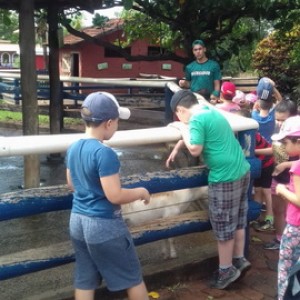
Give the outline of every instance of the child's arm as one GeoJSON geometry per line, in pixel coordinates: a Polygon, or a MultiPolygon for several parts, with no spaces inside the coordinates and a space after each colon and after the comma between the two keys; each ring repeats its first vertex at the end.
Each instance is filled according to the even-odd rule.
{"type": "Polygon", "coordinates": [[[120,205],[123,204],[129,203],[138,200],[142,200],[146,204],[148,204],[150,200],[150,195],[147,189],[143,188],[143,187],[128,189],[122,188],[121,185],[119,174],[118,173],[110,176],[101,177],[100,180],[103,190],[107,198],[111,203],[120,205]]]}
{"type": "Polygon", "coordinates": [[[170,163],[174,161],[180,149],[184,147],[185,145],[183,140],[179,140],[176,144],[169,156],[167,160],[166,161],[166,167],[168,168],[170,167],[170,163]]]}
{"type": "Polygon", "coordinates": [[[272,176],[276,176],[283,172],[286,169],[290,169],[293,163],[293,161],[285,161],[287,162],[283,162],[277,165],[274,170],[272,174],[272,176]]]}
{"type": "Polygon", "coordinates": [[[70,170],[68,169],[66,169],[66,176],[67,184],[68,188],[72,191],[74,191],[74,189],[73,184],[71,179],[70,170]]]}
{"type": "Polygon", "coordinates": [[[181,133],[183,140],[184,143],[187,148],[192,156],[197,157],[202,153],[203,147],[202,145],[194,145],[190,144],[190,136],[189,127],[185,124],[181,122],[174,122],[168,125],[169,126],[174,127],[178,129],[181,133]]]}
{"type": "Polygon", "coordinates": [[[299,207],[300,207],[300,176],[298,175],[293,175],[293,182],[295,189],[295,193],[292,192],[288,190],[286,186],[282,184],[278,184],[276,188],[276,193],[283,198],[288,201],[299,207]]]}
{"type": "Polygon", "coordinates": [[[271,155],[273,154],[273,150],[271,146],[270,148],[256,149],[255,150],[255,155],[271,155]]]}

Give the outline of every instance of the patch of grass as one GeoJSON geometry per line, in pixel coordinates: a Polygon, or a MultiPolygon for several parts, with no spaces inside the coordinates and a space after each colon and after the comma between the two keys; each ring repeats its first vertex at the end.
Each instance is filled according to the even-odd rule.
{"type": "MultiPolygon", "coordinates": [[[[22,122],[22,113],[20,112],[16,112],[5,110],[0,110],[0,122],[22,122]]],[[[69,125],[78,125],[82,124],[82,120],[78,118],[64,118],[64,124],[69,125]]],[[[49,116],[45,115],[39,115],[38,117],[40,126],[41,125],[49,125],[49,116]]]]}

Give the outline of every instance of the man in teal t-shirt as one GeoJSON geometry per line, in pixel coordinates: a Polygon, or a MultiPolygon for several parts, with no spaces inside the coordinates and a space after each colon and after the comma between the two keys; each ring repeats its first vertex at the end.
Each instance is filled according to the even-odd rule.
{"type": "Polygon", "coordinates": [[[211,100],[215,102],[219,99],[220,93],[220,89],[221,75],[220,68],[219,64],[215,61],[207,58],[206,53],[206,48],[204,42],[201,40],[195,40],[192,45],[193,53],[195,57],[195,61],[192,62],[186,66],[185,71],[185,80],[179,80],[179,86],[183,88],[190,88],[191,91],[201,94],[205,99],[209,101],[211,100]]]}
{"type": "Polygon", "coordinates": [[[209,214],[211,224],[218,243],[219,263],[219,268],[214,277],[212,284],[212,288],[224,289],[233,282],[237,280],[241,275],[251,267],[250,262],[244,257],[245,235],[245,229],[247,225],[248,197],[248,192],[250,177],[250,166],[245,158],[241,147],[232,130],[230,125],[225,117],[217,110],[213,107],[199,103],[194,93],[186,90],[180,90],[173,95],[170,105],[172,110],[177,116],[180,121],[172,124],[175,127],[180,130],[183,139],[177,143],[166,162],[167,168],[174,159],[182,146],[186,146],[190,153],[194,156],[203,155],[204,162],[209,170],[208,184],[209,214]]]}

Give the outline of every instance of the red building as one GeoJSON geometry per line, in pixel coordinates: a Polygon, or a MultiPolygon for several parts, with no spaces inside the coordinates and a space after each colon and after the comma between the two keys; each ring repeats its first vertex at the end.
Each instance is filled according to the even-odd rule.
{"type": "MultiPolygon", "coordinates": [[[[129,62],[116,52],[109,49],[84,40],[73,35],[68,35],[64,37],[64,45],[60,50],[60,71],[62,75],[98,78],[136,78],[141,77],[141,74],[157,74],[170,77],[183,77],[183,65],[177,62],[171,61],[147,61],[129,62]]],[[[103,40],[110,42],[116,41],[117,39],[124,40],[122,26],[123,23],[121,19],[113,19],[108,21],[104,28],[93,27],[85,29],[82,31],[96,39],[100,37],[103,40]]],[[[150,45],[145,41],[138,40],[126,49],[132,56],[141,55],[147,55],[159,53],[160,49],[157,45],[150,45]]]]}

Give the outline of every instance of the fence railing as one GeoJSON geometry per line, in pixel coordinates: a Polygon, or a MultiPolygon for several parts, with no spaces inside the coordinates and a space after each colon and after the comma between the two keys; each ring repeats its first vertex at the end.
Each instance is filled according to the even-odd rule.
{"type": "MultiPolygon", "coordinates": [[[[23,218],[31,215],[61,210],[67,210],[71,208],[72,195],[66,186],[38,188],[4,194],[0,195],[0,221],[9,220],[15,218],[23,218]]],[[[47,249],[43,248],[32,249],[28,251],[19,252],[0,257],[0,280],[6,279],[72,262],[74,257],[69,241],[63,243],[50,245],[47,249]]],[[[122,179],[122,186],[127,187],[145,186],[152,193],[168,191],[207,185],[207,170],[199,167],[135,175],[122,179]]],[[[7,156],[63,152],[68,148],[71,143],[82,137],[82,134],[62,134],[60,135],[50,135],[7,137],[0,137],[0,156],[7,156]]],[[[169,127],[121,131],[117,132],[111,140],[104,142],[113,147],[121,147],[165,143],[178,141],[181,137],[176,129],[169,127]]],[[[223,112],[230,124],[251,166],[251,178],[257,178],[260,173],[260,161],[254,156],[254,136],[258,125],[254,120],[223,112]]],[[[210,223],[207,217],[203,219],[199,217],[191,220],[188,216],[187,220],[160,229],[146,230],[134,234],[134,242],[138,245],[189,233],[205,231],[211,229],[210,223]]],[[[250,186],[248,194],[249,202],[248,221],[256,219],[260,213],[260,206],[253,201],[250,186]]],[[[179,88],[175,83],[168,83],[168,87],[174,92],[179,88]]],[[[199,101],[206,101],[200,98],[199,101]]]]}

